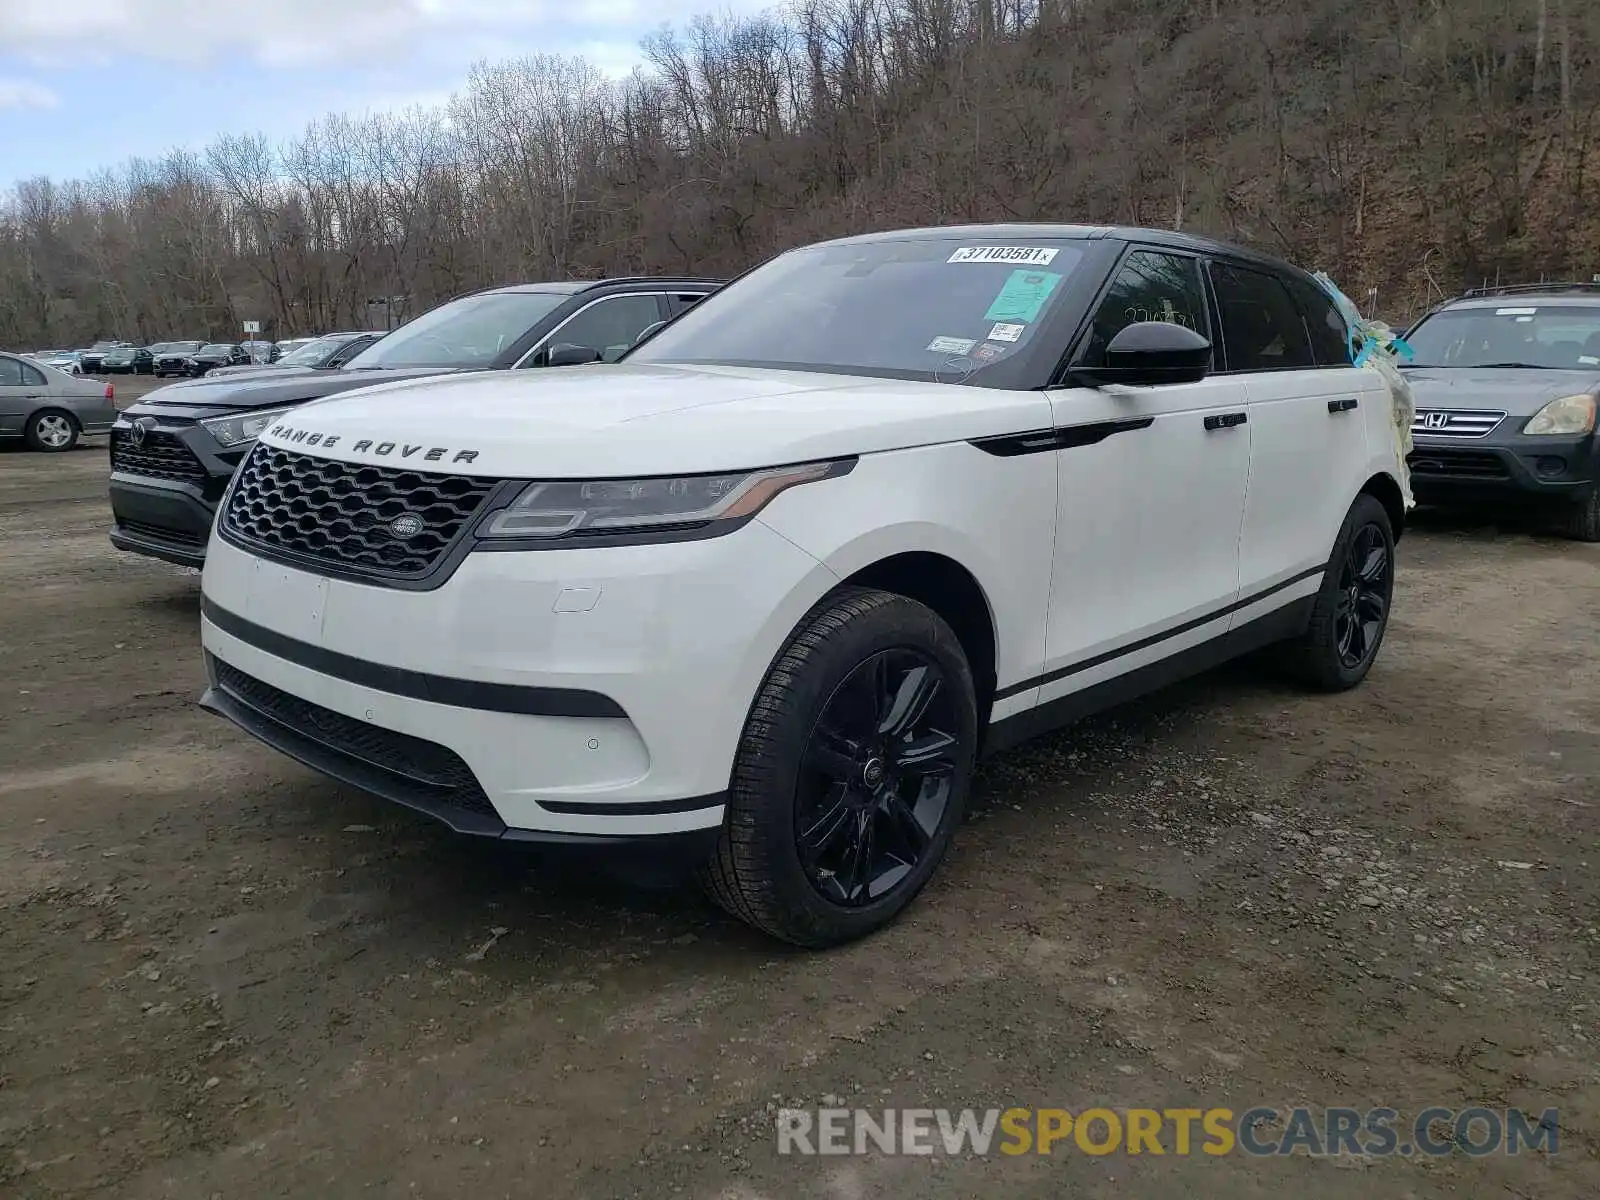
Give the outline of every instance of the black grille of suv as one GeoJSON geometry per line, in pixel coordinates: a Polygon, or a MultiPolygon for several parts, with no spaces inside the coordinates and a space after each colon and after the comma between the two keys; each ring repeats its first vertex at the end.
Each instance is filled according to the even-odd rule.
{"type": "Polygon", "coordinates": [[[241,468],[224,516],[224,529],[250,544],[320,564],[367,574],[414,578],[428,573],[451,547],[496,488],[498,481],[324,460],[258,443],[241,468]],[[415,532],[390,528],[402,516],[414,517],[415,532]]]}
{"type": "Polygon", "coordinates": [[[202,480],[207,477],[206,468],[181,439],[169,432],[151,431],[146,433],[140,445],[134,447],[128,429],[112,429],[110,449],[112,471],[176,481],[202,480]]]}
{"type": "Polygon", "coordinates": [[[1491,452],[1429,446],[1415,449],[1408,458],[1408,466],[1414,476],[1433,476],[1440,475],[1503,479],[1510,475],[1507,468],[1499,456],[1491,452]]]}
{"type": "Polygon", "coordinates": [[[431,801],[498,818],[497,813],[467,763],[444,746],[357,720],[291,695],[218,660],[213,660],[219,684],[236,698],[270,720],[311,741],[375,770],[401,778],[431,801]]]}

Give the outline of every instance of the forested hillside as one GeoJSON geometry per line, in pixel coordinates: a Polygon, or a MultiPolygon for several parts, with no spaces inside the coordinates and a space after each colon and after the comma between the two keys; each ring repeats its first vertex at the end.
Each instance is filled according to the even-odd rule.
{"type": "Polygon", "coordinates": [[[225,136],[203,151],[113,166],[89,181],[21,181],[0,211],[0,346],[76,346],[96,337],[222,336],[253,317],[278,336],[401,319],[466,289],[517,280],[652,271],[733,273],[782,248],[826,236],[899,225],[1006,219],[1152,224],[1238,239],[1330,271],[1351,294],[1396,321],[1463,283],[1600,273],[1595,142],[1600,2],[1576,0],[804,0],[760,18],[707,19],[648,43],[649,67],[613,84],[579,60],[537,58],[482,64],[447,107],[394,114],[328,117],[284,145],[253,136],[225,136]]]}

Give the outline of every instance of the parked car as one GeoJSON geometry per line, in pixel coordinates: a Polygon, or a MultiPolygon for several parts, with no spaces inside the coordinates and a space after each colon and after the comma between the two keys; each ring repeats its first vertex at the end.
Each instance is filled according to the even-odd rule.
{"type": "MultiPolygon", "coordinates": [[[[380,333],[368,331],[330,334],[320,338],[304,340],[300,346],[283,354],[272,364],[254,364],[221,368],[210,373],[211,378],[269,371],[280,371],[297,369],[312,370],[332,369],[342,365],[384,335],[380,333]]],[[[278,343],[280,350],[285,343],[278,343]]]]}
{"type": "Polygon", "coordinates": [[[1403,368],[1415,395],[1416,409],[1409,462],[1417,502],[1443,506],[1486,502],[1535,508],[1551,516],[1567,536],[1585,542],[1600,542],[1600,449],[1596,433],[1596,411],[1600,390],[1600,284],[1540,284],[1476,289],[1433,309],[1404,336],[1415,357],[1403,368]]]}
{"type": "Polygon", "coordinates": [[[153,374],[154,362],[151,347],[122,346],[106,351],[102,360],[100,370],[107,374],[153,374]]]}
{"type": "Polygon", "coordinates": [[[131,343],[120,341],[101,341],[95,343],[89,348],[79,352],[79,362],[84,373],[95,373],[101,371],[105,355],[115,349],[131,345],[131,343]]]}
{"type": "Polygon", "coordinates": [[[250,360],[248,353],[241,344],[234,343],[209,343],[185,357],[186,374],[193,378],[203,377],[212,370],[226,366],[248,364],[250,360]]]}
{"type": "Polygon", "coordinates": [[[78,378],[47,364],[0,353],[0,441],[19,439],[31,450],[47,452],[71,451],[82,435],[108,432],[117,417],[112,384],[78,378]]]}
{"type": "Polygon", "coordinates": [[[46,351],[39,357],[39,361],[70,375],[78,375],[82,374],[79,351],[46,351]]]}
{"type": "Polygon", "coordinates": [[[248,357],[248,361],[255,364],[264,365],[276,362],[280,352],[276,343],[257,339],[245,341],[239,344],[248,357]]]}
{"type": "Polygon", "coordinates": [[[181,340],[162,343],[152,348],[154,375],[159,378],[174,375],[189,375],[188,361],[195,354],[209,344],[198,340],[181,340]]]}
{"type": "Polygon", "coordinates": [[[280,359],[317,340],[313,336],[280,340],[274,343],[280,359]]]}
{"type": "Polygon", "coordinates": [[[372,388],[273,417],[240,470],[210,540],[202,584],[202,635],[211,683],[202,703],[260,739],[327,774],[486,837],[626,847],[658,861],[682,851],[729,911],[782,940],[817,948],[855,939],[889,922],[930,878],[956,832],[978,756],[1253,649],[1270,647],[1315,690],[1356,686],[1378,655],[1390,611],[1404,478],[1389,389],[1378,373],[1352,367],[1343,320],[1314,279],[1285,262],[1211,241],[1147,230],[1020,225],[887,232],[789,251],[741,278],[609,365],[553,375],[534,392],[518,377],[485,373],[372,388]]]}
{"type": "Polygon", "coordinates": [[[588,282],[535,283],[488,290],[461,297],[424,313],[333,370],[269,370],[239,377],[187,381],[166,387],[126,409],[112,438],[110,497],[114,521],[110,540],[118,548],[193,567],[202,563],[215,508],[232,474],[260,430],[298,404],[357,388],[440,373],[570,365],[618,353],[644,330],[681,313],[720,285],[713,279],[630,278],[588,282]],[[135,427],[143,431],[143,450],[135,454],[131,441],[135,427]]]}

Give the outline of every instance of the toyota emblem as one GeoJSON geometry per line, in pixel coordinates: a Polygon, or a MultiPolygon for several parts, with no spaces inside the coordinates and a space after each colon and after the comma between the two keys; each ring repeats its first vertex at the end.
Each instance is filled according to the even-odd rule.
{"type": "Polygon", "coordinates": [[[1432,430],[1447,428],[1451,421],[1451,413],[1444,411],[1432,411],[1422,414],[1422,423],[1424,428],[1432,430]]]}
{"type": "Polygon", "coordinates": [[[129,438],[131,445],[135,448],[142,447],[148,433],[153,427],[155,423],[153,418],[147,417],[140,417],[134,421],[129,431],[129,438]]]}
{"type": "Polygon", "coordinates": [[[418,515],[406,513],[396,517],[389,523],[388,528],[391,534],[398,539],[404,540],[414,537],[423,531],[424,523],[418,515]]]}

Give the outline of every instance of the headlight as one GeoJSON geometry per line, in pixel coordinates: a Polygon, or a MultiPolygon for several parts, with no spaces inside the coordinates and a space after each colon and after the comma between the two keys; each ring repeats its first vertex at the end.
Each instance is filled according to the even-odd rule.
{"type": "Polygon", "coordinates": [[[288,407],[204,420],[199,423],[223,446],[232,447],[254,441],[275,419],[292,410],[288,407]]]}
{"type": "Polygon", "coordinates": [[[1530,435],[1581,435],[1591,432],[1595,428],[1596,414],[1596,399],[1587,393],[1559,398],[1545,405],[1524,427],[1523,433],[1530,435]]]}
{"type": "Polygon", "coordinates": [[[552,539],[658,531],[671,527],[698,527],[726,521],[729,531],[761,510],[782,491],[798,485],[847,473],[854,465],[854,459],[722,474],[632,479],[536,482],[528,485],[510,506],[490,515],[479,531],[480,538],[552,539]]]}

